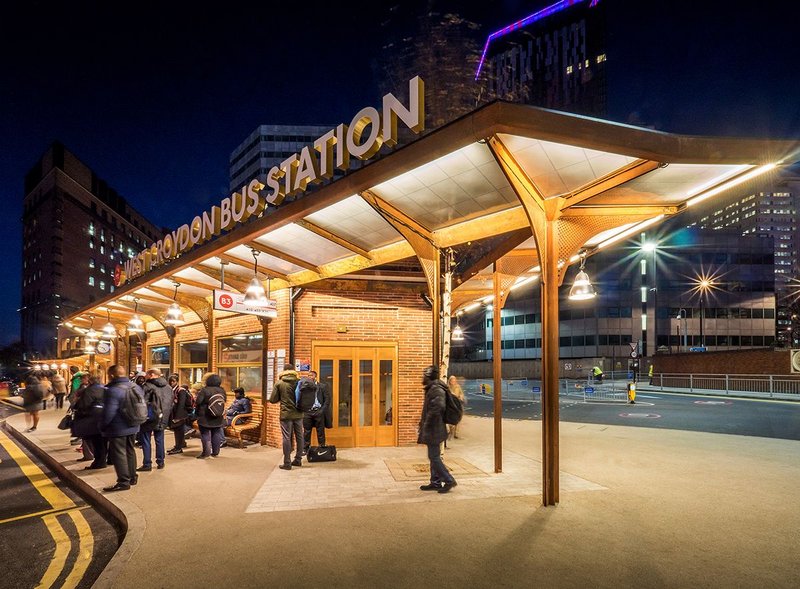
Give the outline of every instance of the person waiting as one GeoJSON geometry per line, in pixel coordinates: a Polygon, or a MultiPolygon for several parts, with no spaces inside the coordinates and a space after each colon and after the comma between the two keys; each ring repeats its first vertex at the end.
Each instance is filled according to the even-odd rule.
{"type": "MultiPolygon", "coordinates": [[[[245,392],[243,388],[239,387],[234,389],[235,399],[229,408],[226,413],[226,425],[230,426],[236,415],[244,414],[248,414],[252,412],[252,405],[250,399],[245,396],[245,392]]],[[[247,420],[239,420],[236,424],[242,424],[247,420]]]]}

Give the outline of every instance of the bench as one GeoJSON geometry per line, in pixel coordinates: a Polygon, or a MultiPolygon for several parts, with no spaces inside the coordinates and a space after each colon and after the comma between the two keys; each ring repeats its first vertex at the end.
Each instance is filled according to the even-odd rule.
{"type": "Polygon", "coordinates": [[[226,426],[224,430],[226,437],[236,438],[238,442],[239,448],[243,448],[243,435],[249,439],[256,441],[260,439],[261,424],[263,417],[263,406],[260,397],[250,397],[252,412],[245,414],[240,414],[234,417],[230,426],[226,426]]]}

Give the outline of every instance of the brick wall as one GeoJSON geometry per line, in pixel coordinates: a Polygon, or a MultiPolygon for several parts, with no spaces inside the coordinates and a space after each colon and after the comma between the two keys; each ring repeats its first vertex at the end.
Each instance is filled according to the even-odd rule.
{"type": "Polygon", "coordinates": [[[311,358],[311,341],[359,341],[396,342],[398,350],[398,365],[395,370],[398,377],[397,400],[394,408],[398,445],[416,444],[416,430],[421,412],[423,393],[421,382],[422,369],[431,363],[431,317],[430,310],[416,293],[404,291],[398,292],[357,292],[345,293],[330,291],[307,291],[295,303],[295,353],[297,358],[311,358]],[[346,327],[347,333],[337,333],[339,327],[346,327]]]}
{"type": "MultiPolygon", "coordinates": [[[[396,342],[398,350],[396,415],[394,421],[397,427],[398,444],[416,444],[416,428],[420,417],[423,395],[421,384],[421,372],[431,361],[430,310],[416,292],[374,292],[360,291],[349,293],[307,290],[295,302],[295,358],[310,359],[312,341],[355,341],[396,342]],[[347,326],[347,333],[336,333],[340,326],[347,326]]],[[[213,329],[214,339],[249,333],[260,333],[262,329],[258,317],[215,312],[213,329]]],[[[287,361],[289,352],[289,295],[287,290],[272,295],[278,302],[278,317],[269,326],[267,347],[271,350],[286,349],[287,361]]],[[[187,324],[177,328],[176,342],[197,340],[208,337],[205,328],[192,313],[185,312],[187,324]]],[[[279,447],[281,442],[279,419],[279,405],[267,404],[265,412],[267,442],[270,446],[279,447]]],[[[168,344],[169,340],[163,328],[148,333],[147,346],[168,344]]],[[[217,369],[217,351],[213,347],[212,369],[217,369]]],[[[276,365],[276,375],[284,368],[276,365]]],[[[158,324],[151,324],[147,326],[152,329],[158,324]]]]}
{"type": "Polygon", "coordinates": [[[786,350],[774,350],[765,348],[760,349],[729,351],[688,353],[665,355],[655,355],[654,360],[654,373],[692,374],[790,374],[790,352],[786,350]]]}

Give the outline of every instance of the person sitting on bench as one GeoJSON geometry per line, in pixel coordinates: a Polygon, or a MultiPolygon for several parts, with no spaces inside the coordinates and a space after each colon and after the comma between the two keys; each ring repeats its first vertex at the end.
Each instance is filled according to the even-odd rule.
{"type": "MultiPolygon", "coordinates": [[[[245,392],[243,388],[239,387],[234,389],[235,399],[229,408],[226,413],[226,424],[230,426],[235,416],[241,414],[248,414],[252,412],[252,405],[250,399],[245,396],[245,392]]],[[[236,425],[240,425],[247,420],[239,420],[236,425]]]]}

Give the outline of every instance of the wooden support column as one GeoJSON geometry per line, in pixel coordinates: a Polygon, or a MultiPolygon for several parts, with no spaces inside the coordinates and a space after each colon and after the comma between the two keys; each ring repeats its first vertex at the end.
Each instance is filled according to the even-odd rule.
{"type": "Polygon", "coordinates": [[[501,316],[502,304],[500,278],[495,262],[493,276],[493,324],[492,328],[493,338],[493,408],[494,430],[494,469],[496,473],[502,472],[502,375],[501,316]]]}
{"type": "Polygon", "coordinates": [[[543,473],[543,502],[545,506],[558,504],[559,498],[559,323],[559,308],[558,289],[559,285],[558,252],[558,240],[557,225],[555,221],[547,221],[545,231],[545,253],[543,257],[549,261],[543,266],[541,297],[542,335],[542,366],[543,392],[541,397],[542,411],[542,451],[543,473]]]}
{"type": "Polygon", "coordinates": [[[418,258],[427,279],[432,308],[432,352],[431,365],[440,367],[442,354],[441,343],[442,338],[441,307],[441,269],[440,250],[431,231],[370,191],[364,191],[359,194],[366,202],[404,237],[418,258]]]}
{"type": "Polygon", "coordinates": [[[216,363],[214,355],[215,347],[215,321],[213,305],[209,304],[207,312],[207,318],[205,322],[207,333],[207,338],[208,342],[207,347],[207,372],[213,372],[216,363]]]}
{"type": "Polygon", "coordinates": [[[263,414],[261,423],[260,436],[260,444],[263,446],[267,444],[267,406],[269,395],[271,391],[268,391],[268,380],[270,360],[269,357],[269,328],[272,318],[262,317],[258,317],[262,327],[262,361],[261,365],[262,371],[261,401],[263,414]]]}
{"type": "Polygon", "coordinates": [[[165,328],[167,334],[169,338],[169,373],[171,374],[176,372],[176,345],[175,340],[177,333],[177,329],[173,326],[168,326],[165,328]]]}

